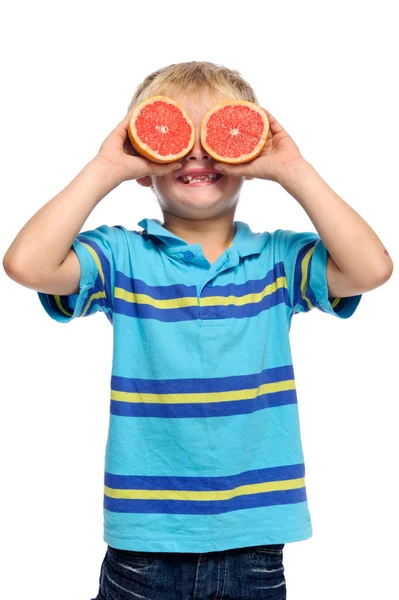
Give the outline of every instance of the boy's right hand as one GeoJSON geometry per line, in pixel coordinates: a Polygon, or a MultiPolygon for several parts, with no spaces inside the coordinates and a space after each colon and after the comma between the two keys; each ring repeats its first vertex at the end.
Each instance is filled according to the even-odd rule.
{"type": "Polygon", "coordinates": [[[164,164],[155,163],[143,157],[133,148],[128,135],[128,126],[134,107],[108,136],[101,146],[95,159],[104,162],[109,165],[116,177],[121,182],[128,180],[154,175],[158,176],[162,175],[166,175],[182,167],[182,164],[175,162],[164,164]]]}

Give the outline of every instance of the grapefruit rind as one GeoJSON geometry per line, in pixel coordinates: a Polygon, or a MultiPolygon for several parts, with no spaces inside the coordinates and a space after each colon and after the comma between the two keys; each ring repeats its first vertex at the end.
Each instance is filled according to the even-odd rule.
{"type": "Polygon", "coordinates": [[[223,162],[229,164],[239,164],[251,161],[260,154],[267,140],[269,132],[270,126],[269,120],[267,114],[263,108],[254,103],[248,101],[230,100],[218,104],[208,111],[201,122],[200,136],[202,146],[213,159],[219,162],[223,162]],[[217,153],[206,141],[207,135],[207,123],[209,119],[214,113],[219,111],[222,107],[230,105],[241,105],[248,106],[259,114],[261,115],[264,124],[264,128],[258,143],[254,148],[252,152],[248,154],[243,154],[236,158],[223,156],[217,153]]]}
{"type": "Polygon", "coordinates": [[[163,164],[173,162],[180,159],[190,152],[195,143],[196,132],[194,124],[189,114],[181,104],[171,98],[161,95],[153,96],[142,102],[135,107],[131,115],[128,126],[127,132],[132,145],[137,152],[142,156],[155,163],[163,164]],[[135,123],[137,118],[143,107],[156,101],[160,101],[172,104],[180,110],[183,116],[191,128],[191,134],[189,142],[182,152],[175,154],[160,155],[141,140],[137,133],[135,123]]]}

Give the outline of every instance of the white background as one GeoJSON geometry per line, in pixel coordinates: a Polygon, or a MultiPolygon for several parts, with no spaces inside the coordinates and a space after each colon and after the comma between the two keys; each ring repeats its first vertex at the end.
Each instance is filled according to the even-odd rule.
{"type": "MultiPolygon", "coordinates": [[[[330,186],[372,226],[398,266],[397,222],[398,166],[397,24],[393,2],[226,2],[80,2],[10,2],[1,19],[2,92],[1,97],[1,257],[30,216],[66,186],[97,152],[103,140],[124,116],[136,86],[152,71],[176,62],[206,60],[238,70],[254,88],[261,105],[270,111],[294,139],[303,154],[330,186]]],[[[102,538],[103,465],[109,414],[109,386],[112,352],[112,328],[103,313],[63,325],[48,318],[35,291],[16,284],[1,270],[2,357],[1,460],[1,542],[3,553],[0,595],[9,600],[35,596],[43,600],[88,600],[97,594],[101,562],[107,548],[102,538]]],[[[316,310],[294,317],[291,336],[305,458],[307,490],[314,531],[312,539],[285,545],[284,557],[289,600],[317,600],[394,598],[397,592],[398,530],[396,484],[398,455],[397,434],[397,307],[398,285],[396,272],[385,285],[364,295],[354,316],[344,321],[316,310]]],[[[235,219],[247,222],[254,231],[282,229],[316,231],[306,213],[278,183],[256,180],[244,184],[235,219]]],[[[143,217],[163,218],[153,193],[132,180],[119,186],[95,208],[82,229],[121,224],[133,230],[143,217]]]]}

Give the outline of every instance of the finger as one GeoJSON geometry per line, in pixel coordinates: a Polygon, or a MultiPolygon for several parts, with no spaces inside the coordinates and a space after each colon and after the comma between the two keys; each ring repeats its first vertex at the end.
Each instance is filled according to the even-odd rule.
{"type": "Polygon", "coordinates": [[[160,164],[154,167],[154,163],[151,163],[151,164],[150,168],[149,166],[150,174],[157,176],[166,175],[171,173],[182,168],[182,164],[180,163],[173,162],[173,163],[164,164],[160,164]]]}
{"type": "Polygon", "coordinates": [[[130,139],[128,135],[127,135],[123,145],[123,147],[126,153],[131,155],[134,156],[139,156],[139,154],[133,146],[130,139]]]}
{"type": "Polygon", "coordinates": [[[121,122],[121,123],[125,123],[130,121],[132,115],[135,108],[136,107],[134,107],[130,109],[124,118],[121,122]]]}
{"type": "Polygon", "coordinates": [[[123,135],[123,136],[127,135],[127,129],[130,122],[131,118],[134,108],[127,113],[127,114],[116,126],[114,131],[115,131],[123,135]]]}
{"type": "Polygon", "coordinates": [[[135,159],[141,162],[140,167],[137,170],[137,164],[135,164],[135,169],[140,172],[139,178],[157,176],[165,176],[170,174],[175,171],[182,168],[182,164],[174,163],[166,164],[162,165],[160,164],[155,166],[153,163],[143,158],[135,159]]]}
{"type": "Polygon", "coordinates": [[[278,122],[277,120],[267,109],[263,108],[263,109],[266,113],[270,124],[278,124],[278,122]]]}
{"type": "Polygon", "coordinates": [[[217,171],[227,175],[238,176],[236,177],[243,176],[250,176],[248,177],[254,176],[252,163],[248,162],[249,163],[244,163],[235,165],[224,163],[215,163],[214,168],[217,171]]]}
{"type": "Polygon", "coordinates": [[[282,132],[283,132],[287,133],[280,123],[277,120],[271,113],[264,108],[262,107],[265,111],[268,117],[269,121],[270,129],[270,133],[275,134],[282,132]]]}

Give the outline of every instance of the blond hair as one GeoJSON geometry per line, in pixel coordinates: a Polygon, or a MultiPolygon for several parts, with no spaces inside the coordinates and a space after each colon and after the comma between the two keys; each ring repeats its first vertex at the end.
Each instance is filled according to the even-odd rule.
{"type": "Polygon", "coordinates": [[[227,100],[245,100],[259,104],[254,91],[247,81],[245,81],[239,72],[210,62],[202,62],[192,61],[188,62],[173,64],[155,71],[146,77],[136,89],[128,108],[128,112],[136,105],[153,96],[163,95],[172,97],[181,93],[189,95],[193,100],[198,102],[205,91],[220,102],[227,100]]]}

